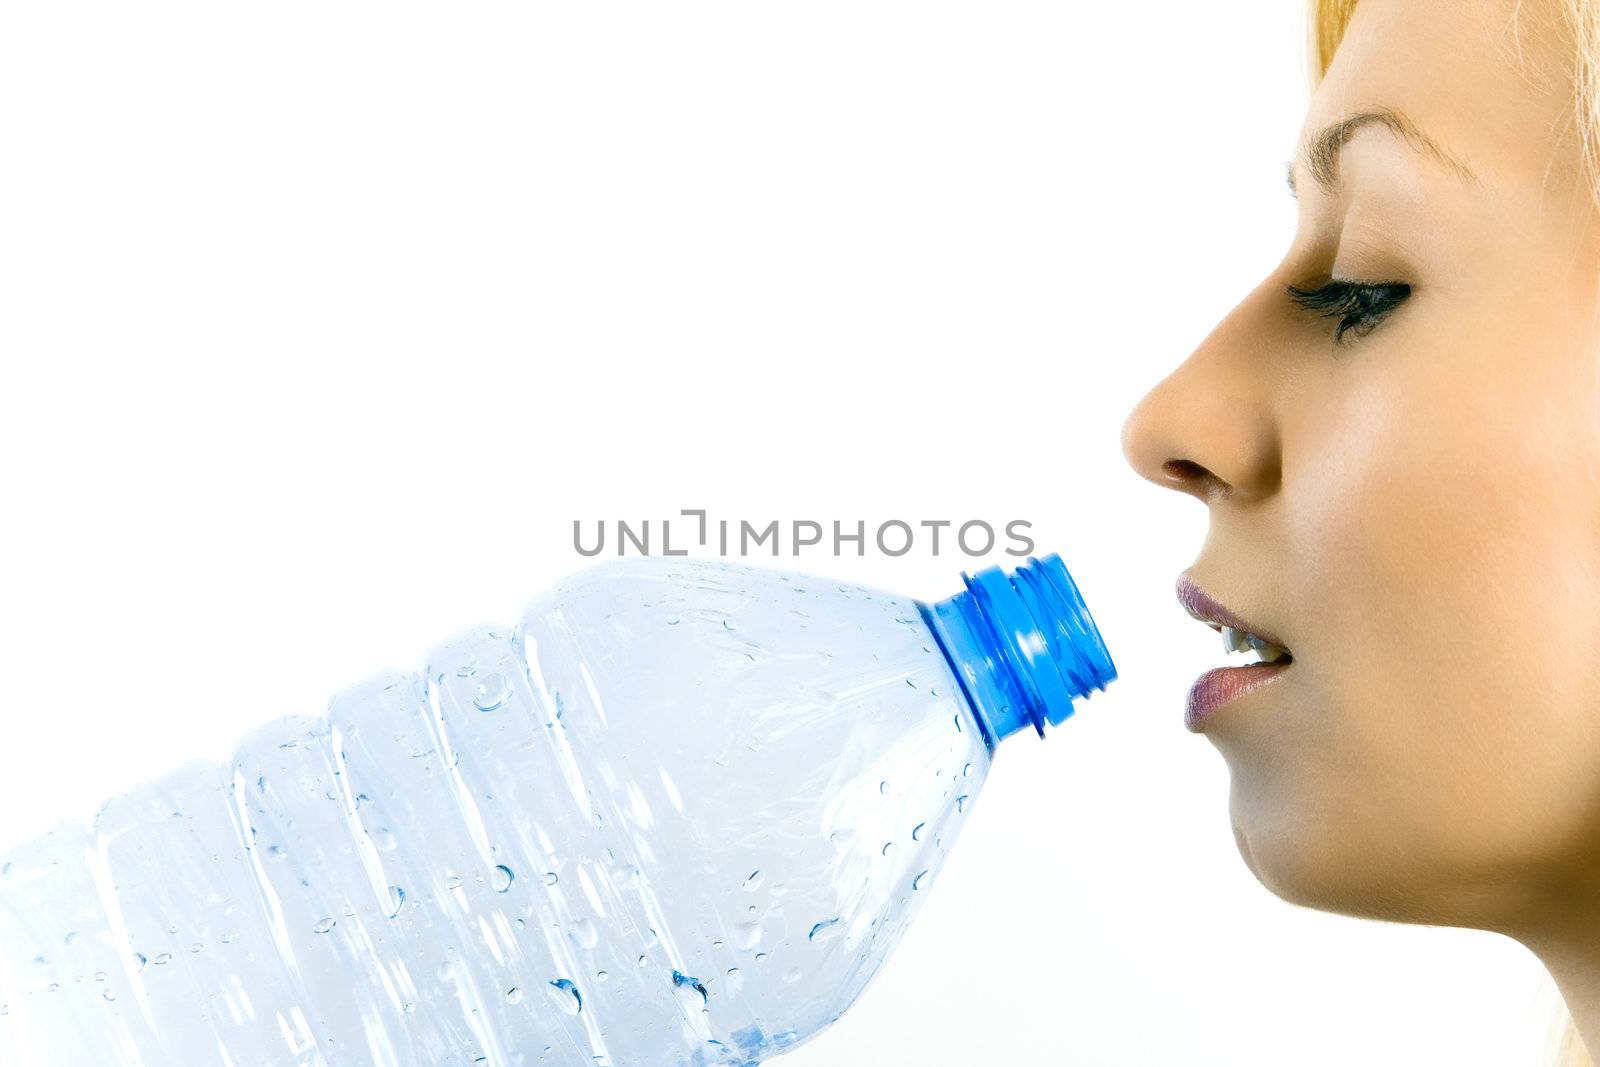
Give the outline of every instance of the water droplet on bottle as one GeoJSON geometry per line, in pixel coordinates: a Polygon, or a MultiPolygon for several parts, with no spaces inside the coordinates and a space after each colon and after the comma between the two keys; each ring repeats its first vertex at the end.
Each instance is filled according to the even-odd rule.
{"type": "Polygon", "coordinates": [[[964,811],[966,804],[969,799],[967,795],[962,795],[957,797],[955,802],[957,811],[959,813],[964,811]]]}
{"type": "Polygon", "coordinates": [[[889,786],[888,780],[881,780],[879,786],[880,794],[887,794],[889,786]]]}
{"type": "Polygon", "coordinates": [[[971,773],[971,763],[969,762],[964,764],[962,771],[962,777],[968,777],[971,773]]]}
{"type": "Polygon", "coordinates": [[[94,982],[103,982],[107,980],[107,974],[103,971],[96,971],[92,977],[94,982]]]}
{"type": "Polygon", "coordinates": [[[887,857],[892,847],[893,842],[886,842],[881,849],[881,854],[887,857]]]}
{"type": "Polygon", "coordinates": [[[103,999],[109,1002],[114,1002],[116,999],[116,995],[114,991],[110,989],[105,989],[102,994],[103,999]]]}
{"type": "Polygon", "coordinates": [[[811,929],[808,935],[808,940],[819,942],[829,940],[843,932],[843,928],[839,926],[840,920],[837,916],[815,924],[811,929]]]}
{"type": "Polygon", "coordinates": [[[222,935],[220,939],[221,943],[225,945],[232,945],[237,939],[237,934],[232,932],[227,932],[222,935]]]}
{"type": "Polygon", "coordinates": [[[747,877],[743,883],[743,889],[748,892],[752,892],[758,889],[761,885],[764,879],[764,873],[759,869],[754,871],[747,877]]]}
{"type": "Polygon", "coordinates": [[[698,993],[700,999],[699,1003],[701,1007],[708,1002],[708,994],[705,987],[698,978],[684,974],[675,969],[671,975],[675,986],[692,1003],[692,993],[698,993]]]}
{"type": "Polygon", "coordinates": [[[582,1008],[582,999],[578,989],[573,982],[564,978],[549,981],[550,995],[567,1015],[576,1015],[580,1013],[582,1008]]]}
{"type": "Polygon", "coordinates": [[[637,964],[640,969],[644,968],[648,965],[648,960],[647,956],[641,954],[637,959],[637,964]]]}
{"type": "Polygon", "coordinates": [[[598,981],[603,982],[608,981],[609,976],[607,971],[603,970],[598,971],[596,976],[598,981]]]}
{"type": "Polygon", "coordinates": [[[336,925],[336,920],[330,917],[325,917],[316,923],[312,928],[314,933],[321,934],[325,934],[331,931],[336,925]]]}
{"type": "Polygon", "coordinates": [[[760,922],[743,922],[735,925],[732,932],[733,939],[737,948],[747,951],[754,948],[761,940],[763,930],[760,922]]]}
{"type": "Polygon", "coordinates": [[[555,871],[544,872],[543,878],[544,884],[548,886],[553,886],[557,884],[559,880],[558,876],[555,871]]]}
{"type": "Polygon", "coordinates": [[[459,876],[451,875],[446,878],[444,885],[446,889],[451,890],[458,888],[462,885],[462,880],[459,876]]]}
{"type": "Polygon", "coordinates": [[[469,677],[476,673],[476,663],[472,662],[463,665],[456,670],[456,677],[463,678],[469,677]]]}
{"type": "Polygon", "coordinates": [[[474,704],[481,712],[491,712],[501,707],[509,697],[509,690],[503,676],[497,672],[485,676],[475,686],[474,704]]]}
{"type": "Polygon", "coordinates": [[[920,841],[922,832],[926,826],[925,821],[916,825],[913,829],[911,835],[913,841],[920,841]]]}
{"type": "Polygon", "coordinates": [[[676,613],[671,613],[666,616],[665,620],[668,625],[678,625],[681,620],[680,616],[676,613]]]}
{"type": "Polygon", "coordinates": [[[138,970],[142,971],[148,963],[148,958],[142,953],[134,953],[138,961],[138,970]]]}
{"type": "Polygon", "coordinates": [[[505,991],[505,998],[507,1002],[514,1005],[521,1002],[523,995],[519,987],[512,987],[505,991]]]}
{"type": "Polygon", "coordinates": [[[171,962],[173,956],[169,953],[160,953],[154,958],[153,963],[157,966],[163,966],[171,962]]]}
{"type": "Polygon", "coordinates": [[[406,894],[402,887],[395,885],[388,886],[389,898],[386,914],[388,918],[394,918],[398,915],[406,900],[406,894]]]}
{"type": "Polygon", "coordinates": [[[762,962],[766,960],[768,956],[768,954],[764,952],[756,953],[755,960],[758,962],[762,962]]]}
{"type": "Polygon", "coordinates": [[[912,890],[919,890],[929,874],[929,870],[923,870],[915,876],[912,882],[912,890]]]}
{"type": "Polygon", "coordinates": [[[515,878],[513,871],[507,865],[497,865],[491,875],[491,885],[495,892],[502,894],[508,892],[515,878]]]}
{"type": "Polygon", "coordinates": [[[568,927],[569,934],[574,941],[582,947],[588,949],[594,948],[598,942],[598,933],[596,925],[591,919],[585,917],[572,921],[568,927]]]}

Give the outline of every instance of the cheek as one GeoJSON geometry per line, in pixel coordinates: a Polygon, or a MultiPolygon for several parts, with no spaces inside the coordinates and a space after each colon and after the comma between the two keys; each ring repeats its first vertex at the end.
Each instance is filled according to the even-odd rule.
{"type": "Polygon", "coordinates": [[[1300,462],[1285,467],[1288,612],[1300,632],[1293,697],[1232,755],[1235,816],[1261,867],[1280,861],[1289,881],[1352,863],[1378,882],[1415,887],[1559,862],[1594,848],[1600,815],[1600,496],[1587,466],[1600,418],[1575,401],[1571,378],[1443,376],[1414,350],[1392,367],[1341,367],[1347,391],[1296,426],[1300,462]]]}

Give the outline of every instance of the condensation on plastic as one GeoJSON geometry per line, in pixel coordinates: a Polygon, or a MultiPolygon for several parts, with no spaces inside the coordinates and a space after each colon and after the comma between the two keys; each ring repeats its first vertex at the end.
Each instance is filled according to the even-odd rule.
{"type": "Polygon", "coordinates": [[[853,1003],[921,906],[989,771],[990,750],[916,602],[856,586],[712,561],[649,558],[590,567],[531,604],[517,626],[476,628],[437,648],[423,673],[386,672],[336,696],[323,719],[283,719],[248,736],[227,765],[199,762],[106,803],[91,827],[65,826],[0,860],[0,1063],[270,1067],[509,1065],[680,1067],[758,1063],[813,1036],[853,1003]]]}

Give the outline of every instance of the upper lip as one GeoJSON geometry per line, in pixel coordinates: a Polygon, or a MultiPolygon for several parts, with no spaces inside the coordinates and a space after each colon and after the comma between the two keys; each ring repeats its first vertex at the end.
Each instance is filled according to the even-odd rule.
{"type": "Polygon", "coordinates": [[[1288,646],[1276,635],[1237,615],[1201,589],[1186,570],[1178,577],[1176,589],[1178,599],[1188,613],[1198,620],[1219,626],[1226,626],[1252,634],[1264,641],[1288,650],[1288,646]]]}

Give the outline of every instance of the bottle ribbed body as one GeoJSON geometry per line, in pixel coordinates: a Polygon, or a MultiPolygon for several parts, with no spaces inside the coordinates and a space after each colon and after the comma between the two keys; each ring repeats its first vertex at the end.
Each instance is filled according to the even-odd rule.
{"type": "Polygon", "coordinates": [[[876,972],[920,906],[981,788],[991,757],[958,678],[914,602],[867,588],[713,561],[646,559],[594,566],[534,601],[513,625],[478,627],[438,646],[422,671],[386,671],[336,695],[322,716],[283,719],[256,730],[223,762],[198,761],[106,803],[91,826],[64,826],[0,859],[0,1061],[23,1064],[353,1067],[475,1064],[640,1067],[757,1063],[812,1036],[844,1011],[876,972]]]}

